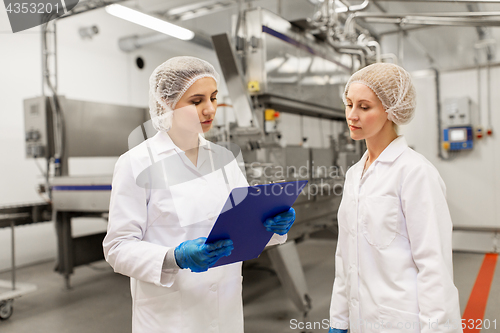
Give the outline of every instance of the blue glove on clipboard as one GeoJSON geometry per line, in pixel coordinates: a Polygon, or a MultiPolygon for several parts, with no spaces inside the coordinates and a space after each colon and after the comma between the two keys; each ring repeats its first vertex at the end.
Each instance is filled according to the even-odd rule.
{"type": "Polygon", "coordinates": [[[222,257],[211,267],[215,267],[236,262],[257,258],[275,233],[267,231],[263,223],[268,218],[289,210],[307,183],[306,180],[234,188],[231,192],[207,239],[206,243],[212,243],[224,239],[232,239],[234,248],[230,256],[222,257]]]}

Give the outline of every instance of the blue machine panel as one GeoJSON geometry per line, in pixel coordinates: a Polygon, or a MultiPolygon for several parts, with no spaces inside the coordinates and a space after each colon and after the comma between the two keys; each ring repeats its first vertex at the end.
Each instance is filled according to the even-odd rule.
{"type": "Polygon", "coordinates": [[[450,144],[449,149],[450,151],[469,150],[473,149],[473,142],[472,127],[468,126],[463,127],[452,127],[444,129],[443,138],[444,142],[448,142],[450,144]]]}

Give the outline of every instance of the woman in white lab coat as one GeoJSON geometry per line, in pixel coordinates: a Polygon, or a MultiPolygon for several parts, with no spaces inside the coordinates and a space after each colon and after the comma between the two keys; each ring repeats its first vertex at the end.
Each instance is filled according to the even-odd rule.
{"type": "MultiPolygon", "coordinates": [[[[242,333],[243,329],[241,262],[212,268],[218,259],[231,253],[233,246],[229,238],[206,246],[205,241],[232,188],[249,186],[232,153],[228,150],[205,140],[202,134],[210,129],[215,116],[218,75],[208,62],[192,57],[174,57],[156,68],[150,79],[150,112],[153,126],[159,133],[121,156],[115,166],[110,205],[108,231],[103,243],[105,257],[115,271],[130,277],[133,306],[132,333],[184,333],[207,332],[242,333]]],[[[265,222],[266,229],[275,233],[269,244],[283,243],[296,214],[291,209],[265,222]]]]}
{"type": "Polygon", "coordinates": [[[408,123],[413,117],[415,106],[415,91],[409,74],[402,68],[393,64],[378,63],[366,67],[355,73],[347,83],[343,97],[346,108],[346,118],[352,139],[366,141],[367,150],[361,159],[347,171],[343,195],[338,214],[339,234],[335,260],[336,270],[330,309],[330,332],[370,333],[411,332],[462,332],[458,293],[453,281],[452,262],[452,224],[445,196],[445,185],[435,167],[423,156],[409,148],[404,137],[397,134],[395,126],[408,123]]]}

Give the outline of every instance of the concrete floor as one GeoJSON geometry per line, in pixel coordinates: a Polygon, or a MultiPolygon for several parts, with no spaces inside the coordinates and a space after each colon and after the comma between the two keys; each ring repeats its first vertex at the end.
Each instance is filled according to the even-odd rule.
{"type": "MultiPolygon", "coordinates": [[[[17,281],[37,284],[38,290],[14,301],[14,313],[9,320],[0,322],[0,333],[93,333],[97,332],[122,333],[131,331],[131,302],[128,278],[114,273],[104,261],[87,266],[77,267],[71,281],[73,289],[65,290],[63,278],[53,271],[54,263],[48,262],[18,270],[17,281]]],[[[244,291],[245,333],[284,332],[302,332],[290,326],[291,320],[304,321],[302,315],[285,295],[276,276],[270,267],[269,261],[264,254],[257,265],[251,263],[244,268],[244,291]]],[[[306,321],[317,322],[327,319],[334,274],[334,261],[335,241],[328,239],[310,239],[298,244],[299,253],[305,272],[313,307],[306,321]]],[[[484,255],[465,253],[454,253],[455,282],[460,292],[460,305],[463,312],[484,255]]],[[[500,332],[500,265],[497,266],[485,316],[492,321],[497,319],[497,329],[483,330],[483,333],[500,332]]],[[[10,279],[10,273],[1,273],[0,279],[10,279]]],[[[326,329],[314,329],[307,332],[326,332],[326,329]]]]}

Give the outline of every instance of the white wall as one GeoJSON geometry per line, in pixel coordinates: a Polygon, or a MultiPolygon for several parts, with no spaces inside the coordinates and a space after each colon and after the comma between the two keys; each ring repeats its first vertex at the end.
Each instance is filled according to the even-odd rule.
{"type": "MultiPolygon", "coordinates": [[[[435,96],[434,75],[426,75],[421,72],[413,77],[417,93],[417,106],[415,119],[408,125],[401,127],[401,133],[405,135],[409,144],[433,163],[439,171],[447,187],[448,202],[453,222],[456,226],[489,226],[500,227],[500,156],[499,145],[500,117],[495,106],[500,104],[500,97],[496,92],[500,83],[500,68],[493,68],[491,77],[492,91],[491,101],[492,109],[492,123],[495,131],[493,136],[474,141],[473,151],[457,153],[455,158],[449,161],[445,161],[438,158],[438,149],[437,110],[435,96]]],[[[477,90],[477,71],[473,70],[456,72],[442,73],[440,77],[440,88],[441,102],[449,98],[468,96],[476,106],[478,101],[477,90]]],[[[481,98],[481,111],[482,125],[486,129],[486,105],[487,95],[484,89],[481,98]]],[[[483,71],[482,77],[486,78],[483,71]]]]}
{"type": "MultiPolygon", "coordinates": [[[[204,58],[218,66],[215,56],[212,52],[198,46],[172,40],[169,48],[151,47],[127,54],[119,50],[117,42],[119,37],[136,34],[141,35],[151,33],[148,29],[144,29],[111,16],[101,9],[61,20],[57,23],[58,41],[58,64],[59,94],[72,99],[146,107],[148,100],[148,78],[154,68],[170,57],[178,55],[191,55],[204,58]],[[100,31],[92,40],[82,40],[78,34],[78,27],[97,25],[100,31]],[[145,61],[145,69],[139,70],[135,64],[135,59],[139,54],[145,61]]],[[[0,168],[0,206],[42,201],[35,191],[37,184],[42,182],[41,174],[33,159],[25,159],[24,136],[24,113],[22,104],[24,99],[42,95],[40,31],[39,27],[12,35],[4,7],[0,6],[0,110],[0,151],[3,157],[0,168]]],[[[18,266],[56,258],[56,237],[53,223],[42,223],[16,228],[16,257],[18,266]]],[[[115,158],[101,158],[97,159],[74,159],[70,161],[70,173],[112,173],[115,158]]],[[[10,268],[10,229],[0,229],[0,271],[10,268]]],[[[73,234],[85,234],[104,229],[106,225],[103,221],[88,219],[75,219],[73,225],[73,234]]],[[[45,162],[40,159],[43,168],[45,162]]]]}
{"type": "MultiPolygon", "coordinates": [[[[422,154],[436,166],[446,184],[448,203],[454,225],[463,226],[500,227],[500,156],[499,147],[500,115],[496,107],[500,101],[497,91],[500,84],[500,67],[491,68],[491,96],[493,136],[474,141],[473,151],[465,151],[454,154],[454,158],[446,162],[438,157],[438,136],[435,80],[432,71],[421,70],[436,66],[457,67],[464,59],[458,59],[459,53],[456,58],[443,57],[445,53],[438,38],[430,40],[436,44],[426,50],[405,38],[404,43],[404,58],[401,64],[412,73],[417,94],[417,106],[415,119],[408,125],[400,127],[400,132],[405,135],[410,146],[422,154]],[[432,64],[426,55],[428,51],[436,61],[432,64]]],[[[440,73],[440,97],[441,107],[447,98],[468,97],[473,101],[473,118],[477,118],[479,111],[483,122],[472,124],[487,127],[487,105],[486,76],[484,68],[481,72],[483,90],[478,98],[478,83],[477,70],[468,70],[440,73]],[[481,102],[481,109],[477,111],[478,101],[481,102]]],[[[492,236],[484,233],[480,238],[468,233],[465,237],[457,231],[454,235],[454,247],[474,249],[481,247],[491,249],[492,241],[483,240],[492,236]],[[467,246],[472,242],[477,245],[467,246]]],[[[383,38],[381,51],[398,53],[398,35],[390,35],[383,38]]],[[[461,38],[461,32],[471,33],[472,28],[457,28],[448,34],[452,38],[461,38]]],[[[412,35],[414,40],[432,34],[431,28],[412,35]]],[[[464,47],[465,43],[458,43],[458,47],[464,47]]],[[[442,34],[444,28],[439,28],[442,34]]]]}

